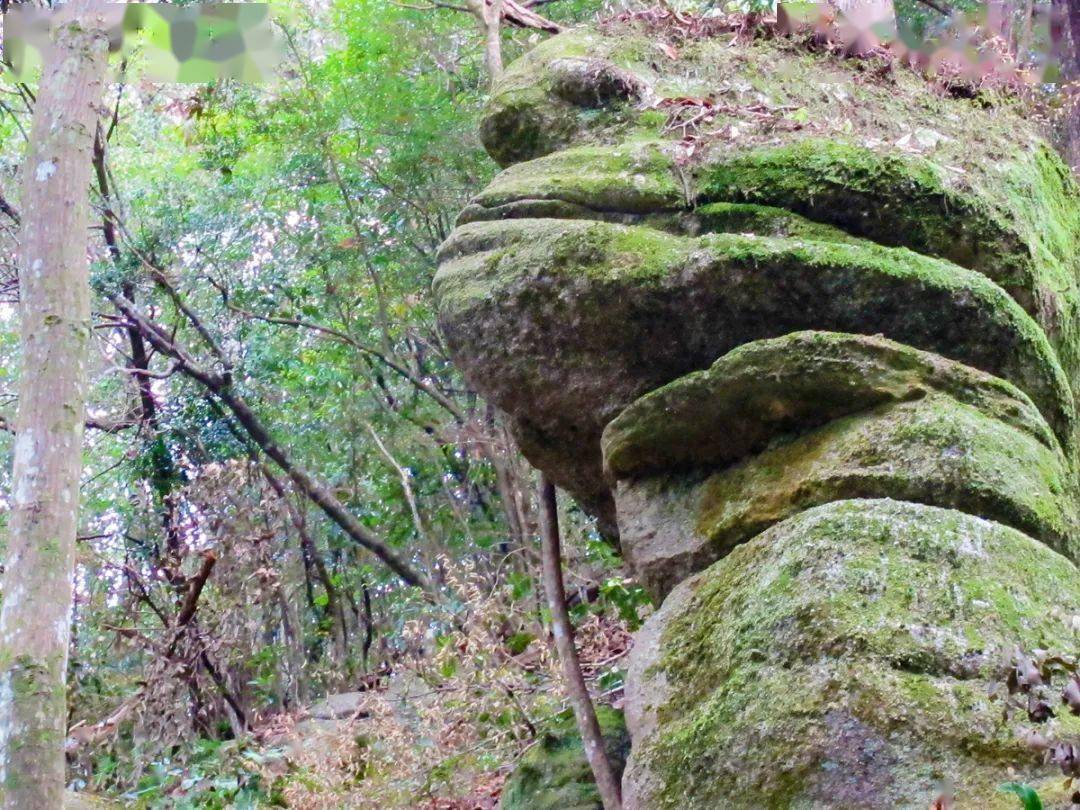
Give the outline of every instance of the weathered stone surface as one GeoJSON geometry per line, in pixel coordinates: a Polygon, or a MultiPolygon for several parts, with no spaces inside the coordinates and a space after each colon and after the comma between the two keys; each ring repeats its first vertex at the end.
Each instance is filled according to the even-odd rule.
{"type": "Polygon", "coordinates": [[[743,462],[702,478],[673,473],[620,484],[616,495],[623,551],[642,583],[660,599],[677,584],[777,522],[809,507],[847,498],[891,497],[913,502],[953,508],[1019,529],[1075,560],[1080,552],[1076,507],[1077,491],[1066,459],[1024,433],[943,395],[935,394],[915,401],[881,406],[837,420],[750,457],[743,462]]]}
{"type": "MultiPolygon", "coordinates": [[[[926,808],[946,778],[955,781],[960,808],[993,807],[997,786],[1011,774],[1034,782],[1052,774],[1017,738],[1016,731],[1029,723],[1024,713],[1003,723],[1001,703],[989,700],[989,687],[1014,647],[1072,649],[1080,616],[1080,578],[1075,567],[1055,552],[1012,529],[950,510],[886,500],[843,501],[812,509],[777,525],[675,590],[638,638],[631,664],[627,719],[635,745],[624,782],[628,810],[730,807],[926,808]]],[[[1061,734],[1080,731],[1075,717],[1057,720],[1061,734]]]]}
{"type": "MultiPolygon", "coordinates": [[[[1057,377],[1051,389],[1080,383],[1080,306],[1077,285],[1080,192],[1061,162],[1020,110],[941,95],[910,70],[867,71],[867,63],[814,54],[781,38],[731,46],[727,37],[682,42],[677,60],[657,53],[655,34],[611,23],[600,33],[579,29],[546,41],[509,68],[482,124],[485,144],[507,169],[469,205],[445,250],[435,286],[451,351],[476,388],[510,415],[526,454],[610,526],[615,522],[610,490],[600,471],[598,440],[605,423],[645,392],[709,364],[739,344],[802,329],[824,329],[884,335],[1006,377],[1032,397],[1060,432],[1072,403],[1051,404],[1029,381],[945,345],[980,339],[983,323],[960,316],[920,278],[852,291],[836,273],[777,278],[792,264],[819,266],[826,252],[842,264],[860,264],[840,256],[891,245],[943,260],[940,273],[966,286],[967,272],[985,277],[996,301],[1007,296],[1032,318],[1013,337],[1045,341],[1042,360],[1022,362],[1032,373],[1057,377]],[[688,153],[661,100],[710,98],[713,131],[688,153]],[[719,265],[739,280],[782,287],[775,307],[757,307],[733,290],[704,287],[702,265],[719,265]],[[838,295],[868,311],[863,319],[816,315],[838,295]],[[817,258],[764,259],[777,237],[817,258]],[[955,320],[948,338],[910,335],[930,319],[938,330],[955,320]],[[744,242],[710,241],[709,233],[726,233],[744,242]],[[762,252],[742,248],[757,238],[762,252]]],[[[899,250],[874,256],[878,266],[911,267],[913,255],[899,250]]]]}
{"type": "Polygon", "coordinates": [[[889,497],[957,509],[1018,528],[1075,560],[1080,554],[1075,473],[1055,437],[1028,398],[1012,385],[967,366],[878,337],[805,331],[745,345],[724,356],[707,371],[690,374],[639,399],[606,427],[603,443],[608,474],[617,480],[616,499],[622,549],[642,583],[660,599],[679,582],[780,520],[809,507],[846,498],[889,497]]]}
{"type": "Polygon", "coordinates": [[[357,691],[328,695],[325,699],[312,704],[308,711],[310,717],[320,720],[336,720],[353,718],[360,714],[362,705],[366,696],[364,692],[357,691]]]}
{"type": "Polygon", "coordinates": [[[1066,232],[1078,224],[1068,205],[1059,208],[1065,188],[1074,193],[1068,178],[1062,176],[1060,160],[1046,147],[1029,155],[1017,154],[1016,177],[1003,174],[995,194],[956,188],[949,182],[947,170],[927,158],[901,154],[882,154],[868,147],[830,140],[807,139],[777,147],[760,147],[701,167],[700,198],[777,205],[881,244],[903,246],[981,272],[1003,287],[1037,319],[1059,350],[1066,350],[1065,364],[1072,370],[1076,368],[1077,315],[1076,236],[1066,232]]]}
{"type": "Polygon", "coordinates": [[[638,396],[710,363],[740,344],[810,328],[885,336],[954,359],[1011,381],[1031,398],[1062,437],[1071,435],[1074,416],[1071,390],[1044,334],[1018,304],[983,275],[900,248],[735,234],[713,234],[694,238],[608,223],[530,219],[465,225],[442,248],[442,262],[435,284],[443,331],[458,363],[474,385],[516,420],[525,453],[588,506],[611,518],[608,484],[601,473],[600,438],[603,427],[638,396]]]}
{"type": "MultiPolygon", "coordinates": [[[[1026,394],[1006,381],[966,365],[877,336],[808,331],[744,344],[716,361],[709,369],[689,374],[638,399],[606,426],[603,438],[604,462],[609,475],[617,479],[639,477],[659,471],[725,466],[763,449],[779,435],[800,433],[829,421],[881,405],[920,399],[937,391],[1026,433],[1051,450],[1058,450],[1058,441],[1026,394]]],[[[1058,433],[1067,439],[1071,432],[1067,428],[1058,433]]]]}
{"type": "Polygon", "coordinates": [[[632,105],[650,92],[647,85],[635,72],[621,68],[595,49],[602,39],[586,31],[579,30],[548,40],[509,66],[494,94],[481,125],[481,138],[490,155],[503,166],[551,153],[603,126],[618,128],[637,117],[632,105]],[[597,111],[605,111],[605,120],[598,120],[597,111]]]}
{"type": "MultiPolygon", "coordinates": [[[[502,810],[604,810],[572,715],[567,713],[525,754],[504,786],[500,806],[502,810]]],[[[631,746],[622,712],[600,705],[597,711],[609,758],[620,776],[631,746]]]]}
{"type": "MultiPolygon", "coordinates": [[[[506,170],[470,203],[441,252],[435,291],[448,347],[474,388],[507,413],[525,454],[611,529],[618,524],[627,561],[664,604],[639,638],[626,697],[634,751],[624,784],[629,809],[927,807],[945,779],[956,783],[960,808],[1013,807],[996,786],[1017,777],[1037,785],[1050,806],[1067,803],[1063,786],[1022,746],[987,692],[996,667],[1017,645],[1074,652],[1080,620],[1077,514],[1075,394],[1080,387],[1080,189],[1018,104],[950,97],[898,65],[835,58],[783,39],[686,38],[675,51],[656,47],[657,32],[609,22],[600,33],[576,30],[545,42],[508,70],[482,124],[483,141],[506,170]]],[[[1059,719],[1057,735],[1080,734],[1080,719],[1059,719]]]]}
{"type": "MultiPolygon", "coordinates": [[[[547,41],[513,66],[494,96],[484,122],[485,142],[504,164],[530,160],[536,168],[516,167],[507,177],[544,175],[545,164],[532,159],[563,151],[571,161],[575,146],[595,145],[592,161],[636,143],[681,132],[664,128],[665,116],[652,107],[662,98],[713,97],[717,131],[731,125],[738,131],[709,150],[709,141],[697,145],[694,158],[666,173],[683,192],[668,196],[665,204],[693,208],[716,201],[765,203],[787,209],[885,244],[906,246],[987,273],[1037,315],[1059,349],[1076,343],[1076,260],[1078,229],[1076,186],[1053,151],[1041,142],[1036,128],[1006,104],[990,111],[969,100],[941,97],[918,76],[902,70],[867,76],[862,63],[813,56],[781,39],[730,49],[724,41],[692,42],[676,61],[654,59],[655,39],[617,26],[605,36],[581,29],[547,41]],[[567,65],[583,66],[569,74],[591,76],[598,90],[583,95],[591,103],[571,104],[559,90],[567,65]],[[785,110],[767,125],[743,110],[764,105],[785,110]],[[613,70],[629,93],[602,92],[613,70]],[[538,132],[534,139],[512,136],[524,128],[538,132]],[[813,121],[813,127],[790,126],[799,121],[813,121]],[[596,106],[608,112],[598,118],[596,106]]],[[[594,174],[577,190],[590,189],[597,211],[617,209],[594,174]]],[[[1072,371],[1078,358],[1070,355],[1065,364],[1072,371]]]]}

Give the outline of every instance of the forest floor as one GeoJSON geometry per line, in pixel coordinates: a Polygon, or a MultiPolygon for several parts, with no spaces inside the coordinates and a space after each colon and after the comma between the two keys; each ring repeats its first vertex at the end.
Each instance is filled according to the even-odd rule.
{"type": "MultiPolygon", "coordinates": [[[[155,808],[247,808],[272,806],[318,810],[373,808],[384,810],[493,810],[498,807],[504,784],[523,755],[572,718],[560,681],[551,638],[525,637],[511,645],[518,650],[514,655],[487,633],[476,632],[456,638],[439,653],[397,663],[394,672],[357,690],[335,692],[291,711],[267,714],[243,737],[221,741],[199,740],[194,753],[160,774],[148,774],[141,788],[118,795],[87,793],[69,794],[69,808],[84,810],[118,807],[155,808]]],[[[623,669],[632,641],[627,623],[604,612],[588,614],[578,625],[577,638],[584,672],[599,702],[621,709],[623,669]]]]}

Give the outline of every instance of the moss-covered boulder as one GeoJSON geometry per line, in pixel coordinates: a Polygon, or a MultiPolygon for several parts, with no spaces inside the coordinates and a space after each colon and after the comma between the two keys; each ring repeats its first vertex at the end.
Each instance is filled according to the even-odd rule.
{"type": "Polygon", "coordinates": [[[1072,435],[1074,417],[1072,390],[1043,331],[1013,299],[985,276],[941,260],[864,241],[853,243],[735,233],[679,236],[649,228],[598,222],[527,219],[466,224],[443,247],[435,289],[445,334],[457,360],[478,387],[515,418],[522,447],[532,460],[592,509],[612,519],[609,484],[602,475],[600,439],[604,426],[638,397],[692,371],[706,367],[738,345],[807,329],[876,334],[953,359],[1012,382],[1032,399],[1063,440],[1072,435]]]}
{"type": "Polygon", "coordinates": [[[851,498],[887,497],[958,509],[1020,529],[1074,559],[1080,559],[1077,482],[1069,458],[1037,409],[1014,385],[965,365],[878,337],[818,332],[803,332],[740,346],[705,371],[690,374],[640,398],[608,425],[603,441],[607,474],[615,480],[622,549],[642,582],[660,599],[682,580],[779,521],[811,506],[851,498]]]}
{"type": "MultiPolygon", "coordinates": [[[[990,699],[991,686],[1016,647],[1076,652],[1080,613],[1076,393],[1080,391],[1080,188],[1018,100],[953,96],[895,62],[843,58],[781,37],[685,36],[672,48],[664,28],[616,20],[549,39],[506,71],[481,125],[484,143],[505,170],[470,202],[441,251],[434,289],[448,349],[474,388],[505,412],[525,454],[621,539],[626,560],[662,604],[637,641],[626,701],[633,752],[623,785],[631,810],[739,808],[924,808],[951,782],[963,808],[1010,806],[997,784],[1019,778],[1059,798],[1062,786],[1017,738],[1019,720],[990,699]]],[[[546,744],[509,784],[504,807],[577,807],[579,781],[547,767],[546,744]]],[[[1060,734],[1080,734],[1080,719],[1055,720],[1060,734]]]]}
{"type": "Polygon", "coordinates": [[[607,474],[617,480],[665,471],[727,466],[763,449],[781,435],[802,433],[836,419],[886,404],[911,402],[936,391],[1019,430],[1050,449],[1060,451],[1059,439],[1070,439],[1068,422],[1055,434],[1027,395],[1007,381],[964,364],[878,336],[805,330],[745,344],[718,359],[708,370],[692,373],[641,397],[606,426],[602,442],[607,474]]]}
{"type": "MultiPolygon", "coordinates": [[[[572,714],[566,713],[544,733],[538,743],[525,754],[504,786],[500,806],[501,810],[602,810],[602,805],[572,714]]],[[[620,777],[629,753],[630,744],[623,713],[606,706],[597,706],[597,713],[609,758],[620,777]]]]}
{"type": "MultiPolygon", "coordinates": [[[[854,500],[813,508],[777,525],[675,589],[636,640],[629,679],[628,720],[635,747],[623,782],[628,810],[708,808],[927,808],[948,781],[955,785],[959,808],[1012,807],[995,792],[1007,780],[1048,781],[1053,774],[1017,735],[1030,724],[1024,711],[1003,720],[1002,703],[991,698],[991,685],[1001,679],[1014,647],[1075,650],[1080,601],[1080,576],[1073,565],[1047,547],[1010,528],[950,510],[888,500],[854,500]]],[[[1080,733],[1080,721],[1066,715],[1054,721],[1054,734],[1080,733]]]]}
{"type": "Polygon", "coordinates": [[[948,97],[911,70],[810,52],[800,43],[770,37],[731,46],[729,36],[680,42],[675,59],[657,45],[658,32],[609,22],[601,32],[579,29],[547,40],[511,67],[495,91],[481,127],[487,147],[507,168],[468,205],[443,253],[435,284],[443,331],[455,359],[476,388],[508,414],[527,455],[611,527],[616,523],[610,487],[601,472],[599,440],[605,424],[639,396],[714,361],[740,344],[807,328],[880,334],[1005,377],[1029,394],[1060,432],[1071,418],[1069,378],[1080,385],[1080,190],[1018,104],[948,97]],[[967,351],[964,344],[981,341],[984,354],[999,356],[1000,326],[983,331],[989,318],[1013,334],[1005,342],[1038,341],[1038,355],[1008,372],[967,351]],[[709,127],[683,127],[682,121],[707,112],[709,127]],[[972,320],[966,312],[973,304],[985,314],[972,320]],[[1021,373],[1054,380],[1019,379],[1021,373]]]}

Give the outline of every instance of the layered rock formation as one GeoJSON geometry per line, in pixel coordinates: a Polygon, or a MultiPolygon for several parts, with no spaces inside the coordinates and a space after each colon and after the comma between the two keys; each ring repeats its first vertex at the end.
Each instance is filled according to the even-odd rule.
{"type": "MultiPolygon", "coordinates": [[[[1075,393],[1080,382],[1080,191],[1059,158],[1010,101],[952,97],[904,68],[817,53],[780,38],[732,44],[730,35],[657,48],[658,33],[613,24],[602,32],[574,31],[548,40],[509,69],[481,127],[489,152],[507,168],[468,206],[442,252],[435,288],[447,344],[473,385],[509,415],[525,454],[597,516],[661,606],[637,642],[629,685],[628,720],[634,747],[623,784],[629,808],[800,807],[927,807],[945,783],[955,784],[959,807],[992,807],[999,782],[1019,778],[1043,785],[1051,772],[1016,738],[1027,717],[1004,717],[990,690],[1015,648],[1075,652],[1080,624],[1075,393]]],[[[1054,733],[1080,731],[1080,722],[1065,716],[1054,733]]]]}

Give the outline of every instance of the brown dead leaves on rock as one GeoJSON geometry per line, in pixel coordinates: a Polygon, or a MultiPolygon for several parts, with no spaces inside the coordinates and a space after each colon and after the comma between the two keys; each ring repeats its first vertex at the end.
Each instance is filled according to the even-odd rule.
{"type": "MultiPolygon", "coordinates": [[[[1071,656],[1056,655],[1043,650],[1034,650],[1029,654],[1017,648],[1008,664],[1004,684],[1006,694],[1004,702],[1003,718],[1007,720],[1018,710],[1025,711],[1030,722],[1043,726],[1056,716],[1055,706],[1061,706],[1072,715],[1080,717],[1080,675],[1077,659],[1071,656]]],[[[1080,740],[1055,740],[1051,735],[1032,728],[1025,728],[1018,734],[1023,743],[1033,751],[1042,754],[1044,761],[1057,765],[1069,780],[1080,778],[1080,740]]],[[[991,696],[1001,692],[1001,683],[995,683],[991,689],[991,696]]]]}

